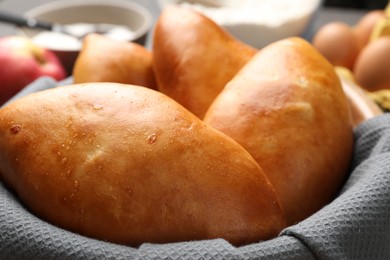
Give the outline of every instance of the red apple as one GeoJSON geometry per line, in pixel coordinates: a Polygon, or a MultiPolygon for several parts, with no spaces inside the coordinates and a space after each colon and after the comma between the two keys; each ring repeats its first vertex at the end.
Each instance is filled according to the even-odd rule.
{"type": "Polygon", "coordinates": [[[39,77],[44,76],[49,76],[57,80],[61,80],[66,77],[66,73],[61,63],[56,55],[51,51],[34,44],[29,38],[21,36],[7,36],[0,38],[0,106],[24,87],[39,77]]]}

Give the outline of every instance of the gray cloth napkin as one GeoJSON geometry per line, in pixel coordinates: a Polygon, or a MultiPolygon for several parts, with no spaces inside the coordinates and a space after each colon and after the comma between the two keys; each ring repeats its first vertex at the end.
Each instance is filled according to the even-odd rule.
{"type": "MultiPolygon", "coordinates": [[[[13,193],[0,183],[0,259],[390,259],[390,114],[385,114],[362,123],[355,130],[356,145],[350,175],[343,188],[335,200],[307,219],[282,231],[278,237],[271,240],[240,247],[235,247],[222,239],[164,244],[144,244],[137,248],[114,244],[85,237],[54,226],[36,217],[27,210],[13,193]]],[[[15,98],[40,90],[55,87],[60,84],[49,78],[42,78],[23,89],[15,98]]]]}

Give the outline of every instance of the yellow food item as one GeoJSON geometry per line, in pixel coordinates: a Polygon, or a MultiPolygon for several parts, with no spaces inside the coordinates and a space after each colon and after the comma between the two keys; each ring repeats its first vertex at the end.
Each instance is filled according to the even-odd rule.
{"type": "Polygon", "coordinates": [[[390,112],[390,90],[386,89],[382,89],[384,90],[380,90],[371,92],[368,93],[369,97],[373,99],[381,108],[384,112],[390,112]]]}
{"type": "Polygon", "coordinates": [[[377,21],[377,22],[372,30],[370,37],[370,40],[371,42],[376,40],[380,37],[386,36],[390,36],[390,17],[384,17],[377,21]]]}

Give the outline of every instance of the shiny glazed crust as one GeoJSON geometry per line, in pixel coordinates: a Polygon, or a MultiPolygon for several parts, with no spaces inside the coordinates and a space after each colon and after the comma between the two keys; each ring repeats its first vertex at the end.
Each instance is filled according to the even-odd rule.
{"type": "Polygon", "coordinates": [[[159,90],[174,99],[200,118],[202,119],[209,106],[226,84],[257,51],[257,50],[237,40],[231,36],[220,27],[208,18],[201,14],[192,10],[178,7],[169,7],[164,10],[157,21],[154,33],[153,46],[154,64],[155,72],[159,90]]]}
{"type": "Polygon", "coordinates": [[[211,106],[205,117],[205,122],[231,137],[243,146],[258,162],[273,185],[285,210],[289,224],[293,224],[311,215],[333,199],[346,176],[353,148],[353,133],[348,102],[332,65],[307,42],[299,38],[290,38],[273,43],[261,50],[228,84],[211,106]]]}
{"type": "Polygon", "coordinates": [[[247,152],[233,140],[205,124],[171,99],[161,93],[142,87],[110,83],[93,83],[61,87],[36,93],[20,99],[0,110],[0,168],[4,179],[17,193],[30,210],[38,216],[65,229],[99,239],[136,246],[144,242],[161,243],[216,238],[223,238],[236,245],[254,242],[274,237],[286,225],[283,211],[271,185],[259,166],[247,152]]]}

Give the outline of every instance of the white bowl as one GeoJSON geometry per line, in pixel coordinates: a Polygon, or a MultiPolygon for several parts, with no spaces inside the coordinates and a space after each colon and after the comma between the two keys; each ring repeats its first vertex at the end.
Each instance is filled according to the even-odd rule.
{"type": "MultiPolygon", "coordinates": [[[[40,5],[28,11],[24,15],[27,17],[34,18],[38,20],[62,24],[70,24],[81,23],[96,24],[94,23],[110,24],[128,27],[132,34],[126,34],[127,38],[121,40],[133,41],[141,44],[145,44],[146,37],[147,33],[151,30],[153,21],[151,13],[144,7],[128,0],[112,0],[108,1],[102,0],[61,0],[40,5]]],[[[65,38],[70,41],[59,40],[53,41],[51,40],[38,40],[37,43],[42,46],[55,52],[63,64],[69,75],[70,75],[81,46],[81,40],[65,38]]],[[[36,39],[38,34],[42,35],[43,31],[41,31],[25,28],[21,28],[20,33],[36,39]]]]}
{"type": "Polygon", "coordinates": [[[238,39],[256,48],[261,48],[273,42],[287,37],[296,36],[302,36],[307,30],[316,12],[322,4],[322,0],[295,0],[293,1],[283,0],[190,0],[157,0],[162,9],[170,5],[180,5],[195,9],[206,15],[224,28],[230,33],[238,39]]]}

